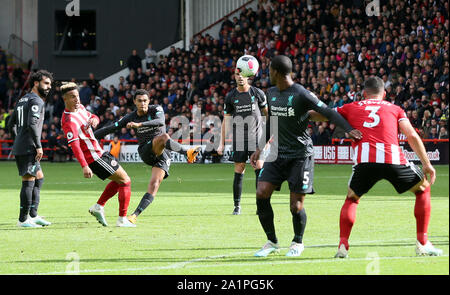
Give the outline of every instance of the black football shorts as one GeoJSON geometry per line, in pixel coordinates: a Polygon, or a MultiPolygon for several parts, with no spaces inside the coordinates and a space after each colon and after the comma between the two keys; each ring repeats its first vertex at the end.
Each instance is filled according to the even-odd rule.
{"type": "Polygon", "coordinates": [[[40,162],[39,162],[35,160],[36,156],[36,153],[32,154],[24,155],[16,155],[15,157],[16,163],[19,173],[20,176],[30,175],[36,177],[37,172],[41,170],[40,162]]]}
{"type": "Polygon", "coordinates": [[[363,163],[353,166],[353,172],[349,181],[349,187],[354,191],[356,195],[360,197],[365,194],[380,180],[385,179],[391,183],[399,194],[401,194],[409,190],[421,181],[423,180],[424,176],[420,168],[411,162],[405,165],[400,165],[377,163],[363,163]]]}
{"type": "Polygon", "coordinates": [[[314,174],[314,161],[313,156],[308,156],[310,157],[302,158],[287,159],[279,158],[272,162],[265,162],[258,179],[259,182],[268,182],[276,186],[276,190],[279,191],[283,182],[287,180],[288,182],[290,191],[294,193],[305,194],[314,194],[313,182],[314,174]]]}
{"type": "Polygon", "coordinates": [[[150,166],[159,168],[163,170],[164,170],[165,174],[164,179],[168,177],[169,176],[169,172],[171,161],[170,153],[171,152],[166,149],[164,149],[163,153],[159,156],[156,155],[153,151],[151,142],[148,143],[148,144],[140,146],[138,149],[139,154],[144,163],[150,166]]]}
{"type": "Polygon", "coordinates": [[[112,175],[118,170],[120,166],[116,158],[109,153],[110,152],[105,152],[99,159],[89,165],[89,166],[93,173],[99,177],[100,179],[104,180],[111,176],[112,175]]]}

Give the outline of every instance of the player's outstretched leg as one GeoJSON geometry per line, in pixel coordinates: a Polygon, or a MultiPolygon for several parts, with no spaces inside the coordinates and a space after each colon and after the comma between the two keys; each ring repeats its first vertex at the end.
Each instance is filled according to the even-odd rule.
{"type": "Polygon", "coordinates": [[[348,258],[348,253],[349,245],[348,241],[351,231],[356,219],[356,214],[357,206],[359,203],[359,198],[349,187],[347,197],[341,209],[340,216],[340,240],[337,253],[336,252],[335,258],[348,258]]]}
{"type": "Polygon", "coordinates": [[[292,216],[292,220],[294,232],[294,237],[288,252],[287,252],[286,256],[291,257],[296,257],[300,256],[304,249],[303,238],[307,220],[306,212],[303,206],[304,199],[306,194],[300,194],[291,192],[290,197],[290,209],[292,216]]]}
{"type": "Polygon", "coordinates": [[[201,149],[200,147],[185,148],[184,146],[170,138],[171,137],[167,134],[163,134],[164,138],[163,137],[164,144],[164,148],[182,154],[187,157],[187,162],[191,164],[195,162],[199,153],[200,153],[201,149]]]}
{"type": "Polygon", "coordinates": [[[147,193],[145,193],[136,209],[128,218],[131,223],[136,224],[137,218],[153,201],[157,193],[161,183],[163,181],[166,172],[162,169],[157,167],[152,167],[152,175],[149,184],[147,193]]]}
{"type": "Polygon", "coordinates": [[[279,252],[279,247],[278,242],[275,231],[274,220],[274,215],[272,207],[270,203],[270,198],[273,192],[274,187],[271,183],[265,182],[259,182],[256,196],[256,200],[259,220],[263,229],[266,234],[268,241],[254,256],[259,257],[265,257],[274,252],[279,252]]]}
{"type": "Polygon", "coordinates": [[[416,230],[417,234],[416,249],[416,254],[419,256],[442,256],[443,251],[434,247],[428,239],[427,235],[429,222],[431,213],[431,195],[429,182],[425,181],[411,190],[416,194],[416,200],[414,209],[414,213],[416,220],[416,230]]]}

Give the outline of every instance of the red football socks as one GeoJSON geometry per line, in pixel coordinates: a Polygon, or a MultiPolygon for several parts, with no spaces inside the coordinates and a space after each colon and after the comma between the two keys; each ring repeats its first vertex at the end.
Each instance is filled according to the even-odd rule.
{"type": "Polygon", "coordinates": [[[344,205],[342,207],[340,215],[340,241],[339,245],[343,243],[348,251],[349,246],[348,241],[351,231],[351,230],[356,219],[356,211],[359,201],[360,200],[356,201],[350,198],[346,198],[344,205]]]}
{"type": "Polygon", "coordinates": [[[124,217],[128,216],[127,215],[128,206],[130,201],[131,191],[131,181],[127,183],[118,185],[120,187],[118,188],[119,194],[119,216],[124,217]]]}
{"type": "Polygon", "coordinates": [[[97,203],[98,204],[102,206],[105,206],[106,202],[111,198],[117,193],[119,188],[119,184],[113,181],[111,181],[106,187],[104,191],[100,197],[97,203]]]}
{"type": "Polygon", "coordinates": [[[430,186],[429,186],[423,191],[415,193],[416,199],[414,210],[414,215],[416,219],[416,223],[417,239],[422,245],[425,245],[428,239],[427,236],[428,226],[430,218],[431,207],[430,186]]]}

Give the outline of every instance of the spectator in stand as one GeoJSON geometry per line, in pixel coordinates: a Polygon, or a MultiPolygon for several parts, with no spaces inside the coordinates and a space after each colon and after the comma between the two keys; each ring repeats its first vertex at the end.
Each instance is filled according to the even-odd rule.
{"type": "Polygon", "coordinates": [[[136,49],[133,49],[132,52],[131,56],[129,57],[127,61],[127,65],[130,70],[134,70],[134,72],[137,72],[137,69],[141,67],[142,67],[142,60],[138,54],[136,49]]]}
{"type": "Polygon", "coordinates": [[[153,49],[152,44],[153,43],[148,43],[147,49],[145,51],[145,55],[146,67],[148,70],[151,66],[151,64],[156,64],[157,58],[157,52],[153,49]]]}
{"type": "Polygon", "coordinates": [[[444,127],[440,127],[440,130],[438,138],[441,139],[449,139],[448,132],[446,128],[444,127]]]}
{"type": "Polygon", "coordinates": [[[83,81],[79,93],[81,105],[82,104],[85,106],[90,102],[91,96],[93,93],[93,92],[92,88],[88,85],[87,81],[83,81]]]}
{"type": "Polygon", "coordinates": [[[9,115],[5,110],[6,109],[0,108],[0,129],[6,129],[6,127],[7,119],[9,115]]]}
{"type": "Polygon", "coordinates": [[[317,133],[314,134],[312,138],[314,146],[315,145],[323,146],[326,145],[330,145],[331,143],[331,137],[329,132],[322,123],[318,128],[318,129],[317,133]]]}
{"type": "Polygon", "coordinates": [[[120,134],[119,139],[122,140],[128,140],[132,139],[132,137],[126,128],[122,128],[120,132],[120,134]]]}
{"type": "Polygon", "coordinates": [[[110,151],[111,155],[112,155],[117,159],[119,159],[119,157],[121,146],[121,141],[120,141],[118,136],[116,135],[113,140],[110,144],[110,151]]]}
{"type": "Polygon", "coordinates": [[[438,128],[439,127],[431,127],[431,131],[429,135],[428,139],[439,139],[438,128]]]}
{"type": "Polygon", "coordinates": [[[98,95],[99,93],[98,92],[100,85],[99,86],[99,81],[96,79],[94,74],[93,73],[89,73],[89,80],[88,78],[87,83],[92,90],[92,94],[93,93],[98,95]]]}
{"type": "Polygon", "coordinates": [[[422,125],[421,119],[419,118],[418,113],[415,109],[413,112],[412,110],[412,116],[410,121],[413,127],[416,128],[420,128],[422,125]]]}
{"type": "Polygon", "coordinates": [[[54,148],[53,159],[54,162],[66,162],[68,157],[71,153],[71,151],[69,148],[68,143],[64,135],[64,131],[60,131],[56,138],[56,143],[54,148]]]}

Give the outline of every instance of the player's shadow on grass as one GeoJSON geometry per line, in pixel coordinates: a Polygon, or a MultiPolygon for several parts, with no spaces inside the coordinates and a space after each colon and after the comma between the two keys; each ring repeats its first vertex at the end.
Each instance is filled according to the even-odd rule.
{"type": "MultiPolygon", "coordinates": [[[[176,248],[172,248],[166,249],[168,248],[160,249],[137,249],[134,251],[148,251],[152,252],[165,251],[186,251],[184,250],[191,251],[205,251],[224,250],[253,250],[257,251],[259,247],[227,247],[225,248],[182,248],[184,249],[176,248]]],[[[216,255],[211,255],[214,256],[216,255]]]]}
{"type": "MultiPolygon", "coordinates": [[[[226,250],[255,250],[255,253],[258,249],[258,247],[228,247],[224,248],[185,248],[181,249],[177,248],[171,248],[137,249],[133,251],[144,251],[144,252],[148,251],[152,252],[165,251],[182,251],[186,250],[191,251],[203,251],[226,250]]],[[[403,243],[377,244],[369,244],[351,245],[351,247],[359,248],[368,247],[409,247],[415,243],[409,242],[405,242],[403,243]]],[[[327,245],[310,246],[306,245],[305,248],[312,248],[310,249],[319,248],[336,248],[338,244],[331,244],[327,245]]],[[[449,241],[438,241],[434,240],[433,243],[435,245],[449,245],[449,241]]],[[[210,256],[215,256],[214,254],[210,256]]]]}
{"type": "MultiPolygon", "coordinates": [[[[271,256],[264,258],[253,257],[252,251],[248,251],[248,253],[240,253],[225,255],[214,255],[202,257],[155,257],[147,258],[141,257],[137,258],[131,257],[109,258],[101,259],[97,258],[87,259],[80,259],[80,262],[85,263],[162,263],[180,264],[181,265],[211,263],[239,263],[263,261],[290,261],[293,259],[280,254],[271,256]]],[[[188,248],[178,249],[174,248],[164,249],[152,249],[136,250],[139,251],[195,251],[216,250],[258,250],[253,247],[231,247],[227,248],[188,248]]],[[[49,260],[24,260],[12,261],[9,263],[67,263],[67,260],[63,259],[51,259],[49,260]]],[[[352,247],[394,247],[411,246],[411,243],[392,243],[390,244],[378,244],[352,245],[352,247]]],[[[299,261],[304,260],[313,260],[317,261],[330,259],[333,257],[302,257],[294,258],[299,261]]],[[[305,248],[336,248],[336,245],[331,245],[310,246],[305,248]]],[[[448,245],[450,241],[436,241],[432,244],[439,245],[448,245]]],[[[162,269],[166,267],[169,269],[175,266],[170,265],[166,266],[154,266],[162,269]]],[[[283,248],[282,252],[288,249],[283,248]]]]}
{"type": "MultiPolygon", "coordinates": [[[[416,244],[413,242],[395,242],[397,243],[375,244],[351,244],[350,242],[350,246],[353,248],[376,247],[410,247],[416,244]]],[[[337,248],[337,244],[333,244],[331,245],[315,245],[311,246],[305,245],[305,248],[337,248]]],[[[439,241],[433,240],[433,245],[449,245],[449,241],[448,240],[444,241],[439,241]]]]}
{"type": "Polygon", "coordinates": [[[65,231],[73,229],[77,230],[80,229],[94,228],[96,227],[100,228],[103,226],[97,226],[96,224],[92,224],[87,222],[65,222],[63,223],[53,224],[49,226],[38,228],[24,228],[18,227],[11,223],[0,224],[0,231],[36,231],[43,230],[47,231],[60,230],[65,230],[65,231]],[[70,224],[70,227],[66,226],[70,224]]]}
{"type": "MultiPolygon", "coordinates": [[[[197,258],[189,257],[153,257],[149,258],[139,257],[140,258],[132,257],[121,257],[119,258],[106,258],[102,259],[98,258],[86,259],[80,259],[79,262],[82,263],[147,263],[145,264],[152,263],[191,264],[193,263],[208,262],[220,262],[227,261],[231,258],[224,257],[224,258],[215,257],[213,258],[201,257],[197,258]]],[[[9,263],[63,263],[67,264],[68,260],[62,259],[50,259],[46,260],[24,260],[12,261],[9,263]]],[[[256,259],[249,259],[249,261],[253,261],[256,259]]],[[[166,266],[157,266],[163,268],[166,266]]],[[[169,265],[168,268],[172,268],[169,265]]]]}

